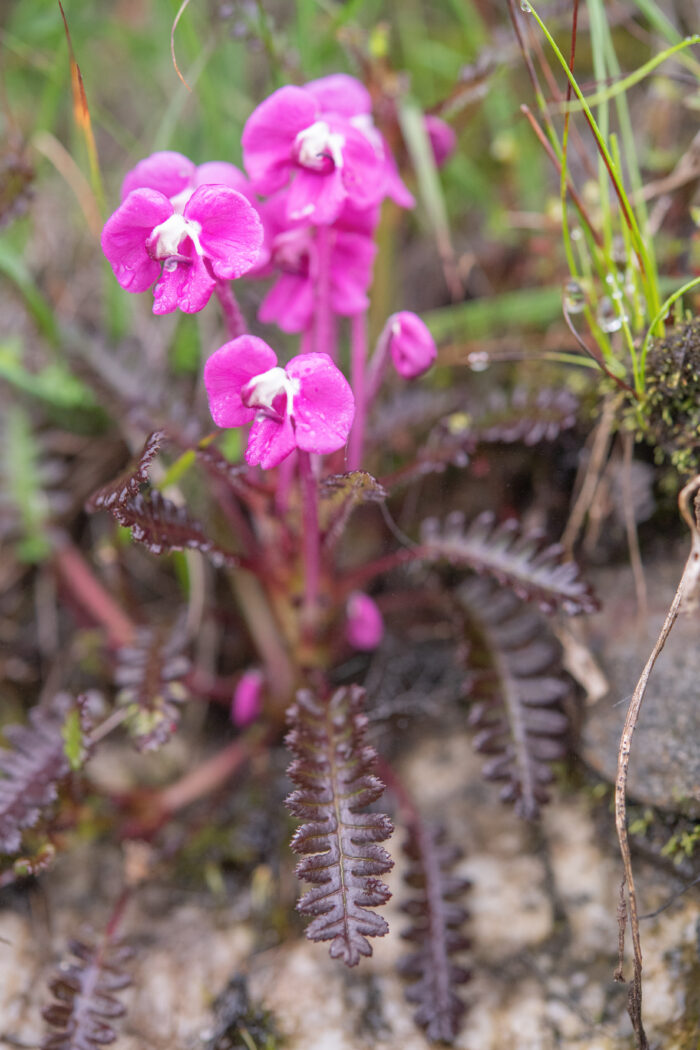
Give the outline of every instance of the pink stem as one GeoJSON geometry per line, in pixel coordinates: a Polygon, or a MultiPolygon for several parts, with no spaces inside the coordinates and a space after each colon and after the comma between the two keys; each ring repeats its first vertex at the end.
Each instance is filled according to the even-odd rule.
{"type": "Polygon", "coordinates": [[[367,351],[367,335],[366,312],[351,316],[351,380],[355,401],[355,417],[349,440],[348,461],[349,471],[357,470],[361,467],[366,417],[367,399],[365,385],[365,375],[367,351]]]}
{"type": "Polygon", "coordinates": [[[126,646],[133,642],[136,629],[135,625],[117,604],[99,580],[77,547],[72,544],[67,536],[61,536],[58,540],[53,559],[53,566],[60,580],[84,610],[93,620],[105,627],[110,647],[114,649],[126,646]]]}
{"type": "Polygon", "coordinates": [[[316,234],[317,256],[317,270],[315,290],[315,351],[329,354],[334,361],[337,357],[336,333],[333,313],[331,303],[331,255],[333,232],[329,226],[318,226],[316,234]]]}
{"type": "Polygon", "coordinates": [[[378,393],[385,368],[392,334],[387,324],[382,332],[377,343],[374,353],[367,369],[365,404],[366,411],[378,393]]]}
{"type": "Polygon", "coordinates": [[[286,515],[289,505],[290,490],[296,472],[297,460],[296,454],[293,452],[283,460],[278,469],[277,480],[277,486],[275,500],[275,507],[277,513],[281,519],[286,515]]]}
{"type": "Polygon", "coordinates": [[[298,449],[298,459],[302,493],[303,513],[305,576],[305,604],[308,610],[316,604],[319,592],[320,572],[320,537],[318,517],[317,488],[309,453],[298,449]]]}
{"type": "Polygon", "coordinates": [[[234,339],[243,334],[247,331],[247,326],[239,307],[229,281],[223,280],[217,280],[215,290],[224,316],[230,339],[234,339]]]}

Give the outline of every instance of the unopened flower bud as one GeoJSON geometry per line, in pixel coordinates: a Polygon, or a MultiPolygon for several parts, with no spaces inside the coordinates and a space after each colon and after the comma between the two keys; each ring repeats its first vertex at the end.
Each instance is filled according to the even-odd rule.
{"type": "Polygon", "coordinates": [[[243,673],[236,686],[234,691],[231,708],[231,721],[240,728],[247,726],[258,718],[261,710],[262,693],[264,681],[263,673],[257,669],[250,669],[243,673]]]}
{"type": "Polygon", "coordinates": [[[381,641],[384,631],[383,619],[376,603],[367,595],[356,591],[348,599],[346,611],[347,615],[346,632],[347,641],[357,650],[371,650],[377,647],[381,641]]]}
{"type": "Polygon", "coordinates": [[[433,152],[436,164],[439,168],[446,162],[454,151],[456,144],[456,135],[453,129],[444,120],[432,115],[426,115],[424,119],[425,125],[433,152]]]}
{"type": "Polygon", "coordinates": [[[404,379],[415,378],[427,371],[433,363],[437,355],[435,342],[427,326],[415,313],[403,311],[392,315],[389,319],[385,330],[388,334],[390,351],[395,368],[404,379]]]}

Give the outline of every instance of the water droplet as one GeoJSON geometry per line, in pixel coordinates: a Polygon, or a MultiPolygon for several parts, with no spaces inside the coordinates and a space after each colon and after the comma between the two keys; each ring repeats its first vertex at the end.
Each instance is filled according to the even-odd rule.
{"type": "Polygon", "coordinates": [[[574,227],[571,231],[570,236],[573,241],[578,241],[582,240],[583,236],[583,232],[580,227],[574,227]]]}
{"type": "Polygon", "coordinates": [[[531,13],[532,9],[531,4],[526,0],[520,0],[520,6],[522,11],[526,13],[531,13]]]}
{"type": "Polygon", "coordinates": [[[564,284],[564,309],[570,314],[577,314],[584,310],[586,303],[586,299],[584,289],[577,280],[571,279],[564,284]]]}
{"type": "Polygon", "coordinates": [[[473,352],[468,355],[468,364],[472,371],[477,372],[484,372],[489,366],[490,362],[488,353],[484,351],[479,352],[473,352]]]}
{"type": "Polygon", "coordinates": [[[621,315],[617,312],[612,302],[607,296],[601,300],[597,315],[598,324],[603,331],[609,334],[619,331],[622,327],[623,319],[621,315]]]}

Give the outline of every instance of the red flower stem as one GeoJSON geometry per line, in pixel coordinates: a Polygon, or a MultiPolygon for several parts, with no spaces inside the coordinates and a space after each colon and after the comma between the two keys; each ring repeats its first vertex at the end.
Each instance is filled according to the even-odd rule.
{"type": "Polygon", "coordinates": [[[53,558],[53,566],[61,583],[77,601],[90,618],[103,626],[106,630],[110,647],[116,650],[133,642],[136,629],[135,625],[117,604],[96,576],[80,552],[67,537],[62,536],[58,541],[53,558]]]}
{"type": "Polygon", "coordinates": [[[329,226],[318,226],[316,234],[317,258],[317,271],[315,289],[315,348],[317,352],[327,353],[335,361],[337,357],[336,334],[333,313],[331,303],[331,253],[333,232],[329,226]]]}
{"type": "Polygon", "coordinates": [[[303,508],[303,540],[305,571],[305,605],[308,611],[315,606],[318,598],[320,575],[320,537],[318,515],[318,499],[317,486],[309,453],[298,449],[298,456],[303,508]]]}
{"type": "Polygon", "coordinates": [[[367,325],[366,312],[351,316],[351,383],[355,400],[355,412],[354,423],[350,434],[348,456],[348,469],[352,471],[361,468],[367,405],[367,397],[365,384],[366,376],[367,342],[367,325]]]}
{"type": "Polygon", "coordinates": [[[217,280],[215,290],[224,316],[230,339],[234,339],[243,334],[247,331],[247,326],[239,307],[229,281],[225,280],[217,280]]]}
{"type": "Polygon", "coordinates": [[[296,455],[293,451],[282,462],[279,466],[277,476],[277,485],[275,499],[275,509],[280,518],[284,518],[287,512],[289,505],[290,490],[296,473],[297,459],[296,455]]]}

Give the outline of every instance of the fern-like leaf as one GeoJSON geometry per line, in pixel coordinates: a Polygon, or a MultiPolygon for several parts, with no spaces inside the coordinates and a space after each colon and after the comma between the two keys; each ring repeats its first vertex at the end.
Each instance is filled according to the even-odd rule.
{"type": "Polygon", "coordinates": [[[500,391],[493,392],[483,405],[463,404],[458,408],[459,401],[435,424],[412,462],[406,464],[389,477],[381,480],[390,489],[407,484],[426,474],[443,472],[449,465],[464,468],[479,445],[491,443],[522,443],[528,446],[556,439],[561,432],[575,425],[578,405],[576,398],[568,390],[558,390],[517,388],[510,394],[500,391]]]}
{"type": "Polygon", "coordinates": [[[378,877],[392,868],[391,856],[378,843],[388,838],[394,828],[386,815],[362,811],[383,793],[383,783],[372,773],[377,754],[365,741],[367,719],[363,713],[364,689],[353,686],[339,688],[325,701],[308,690],[300,690],[289,714],[291,728],[286,740],[295,757],[288,772],[297,788],[286,801],[291,813],[303,821],[292,839],[292,850],[304,855],[296,869],[298,877],[313,885],[296,906],[303,915],[314,916],[306,931],[308,939],[316,941],[331,940],[330,955],[352,967],[372,951],[368,938],[387,934],[388,922],[369,909],[387,902],[391,892],[378,877]]]}
{"type": "Polygon", "coordinates": [[[507,781],[501,792],[502,800],[514,802],[519,815],[526,819],[536,819],[541,804],[547,801],[546,785],[552,780],[551,763],[563,759],[567,752],[569,720],[560,706],[570,692],[570,684],[559,665],[560,647],[544,620],[532,609],[527,607],[512,593],[485,579],[473,579],[460,589],[459,598],[464,607],[472,642],[469,656],[473,705],[470,712],[469,724],[478,731],[474,741],[476,749],[491,756],[482,771],[486,779],[507,781]]]}
{"type": "Polygon", "coordinates": [[[121,688],[116,701],[128,709],[127,725],[137,749],[141,751],[156,750],[168,741],[177,727],[179,720],[179,706],[188,694],[181,680],[190,670],[190,661],[181,653],[186,641],[183,623],[179,623],[170,634],[154,628],[141,628],[137,633],[133,644],[118,651],[114,683],[121,688]]]}
{"type": "Polygon", "coordinates": [[[0,853],[15,854],[21,850],[22,832],[36,824],[43,810],[56,801],[59,782],[71,772],[64,735],[67,717],[75,702],[67,694],[59,694],[49,707],[35,707],[29,713],[29,725],[12,725],[3,728],[3,735],[10,748],[0,750],[0,853]]]}
{"type": "Polygon", "coordinates": [[[187,510],[166,498],[157,490],[153,489],[145,493],[140,493],[123,504],[112,507],[112,512],[120,525],[131,529],[132,538],[145,546],[154,555],[194,548],[205,554],[218,566],[225,564],[232,566],[240,564],[240,559],[234,554],[219,547],[207,537],[201,524],[188,516],[187,510]]]}
{"type": "Polygon", "coordinates": [[[86,504],[86,510],[90,513],[102,508],[109,509],[125,506],[129,500],[134,498],[148,480],[148,473],[150,465],[160,449],[165,437],[165,431],[154,431],[148,436],[142,450],[135,463],[128,468],[114,480],[96,491],[88,500],[86,504]]]}
{"type": "Polygon", "coordinates": [[[435,518],[423,522],[421,557],[434,561],[444,560],[454,566],[489,574],[502,584],[510,587],[522,600],[535,600],[546,613],[559,608],[571,615],[596,611],[598,605],[591,588],[582,577],[578,565],[573,561],[564,560],[564,549],[558,544],[547,545],[539,534],[524,534],[516,521],[510,519],[497,526],[490,511],[480,515],[467,527],[462,513],[449,514],[442,526],[435,518]]]}
{"type": "Polygon", "coordinates": [[[409,826],[404,851],[409,861],[404,881],[416,892],[401,908],[411,917],[411,926],[400,935],[414,945],[414,950],[399,961],[399,973],[413,981],[406,989],[406,999],[418,1006],[414,1017],[417,1024],[425,1029],[428,1039],[450,1044],[457,1038],[465,1007],[455,988],[469,980],[469,972],[453,960],[453,956],[467,949],[469,945],[461,930],[468,916],[459,900],[469,885],[468,881],[452,873],[452,869],[461,856],[460,850],[447,841],[444,829],[432,829],[416,819],[409,826]]]}
{"type": "Polygon", "coordinates": [[[90,944],[77,940],[70,941],[69,950],[73,958],[64,963],[49,985],[55,1000],[43,1010],[43,1017],[55,1031],[48,1032],[41,1045],[41,1050],[94,1050],[114,1042],[117,1035],[112,1023],[125,1014],[125,1008],[115,994],[131,982],[123,968],[132,953],[128,947],[112,941],[107,934],[99,944],[90,944]]]}
{"type": "Polygon", "coordinates": [[[565,430],[571,429],[576,423],[579,403],[576,397],[566,389],[529,388],[517,387],[511,394],[498,389],[492,392],[484,405],[474,411],[472,427],[474,437],[477,443],[522,443],[531,447],[543,441],[553,441],[565,430]]]}

